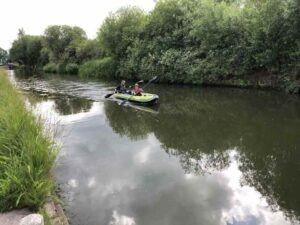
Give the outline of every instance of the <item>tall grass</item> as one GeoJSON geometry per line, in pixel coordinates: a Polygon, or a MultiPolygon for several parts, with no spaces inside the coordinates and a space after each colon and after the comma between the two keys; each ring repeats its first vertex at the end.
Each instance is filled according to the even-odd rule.
{"type": "Polygon", "coordinates": [[[69,63],[67,64],[65,69],[67,74],[73,75],[77,75],[79,70],[79,66],[75,63],[69,63]]]}
{"type": "Polygon", "coordinates": [[[107,79],[109,78],[113,78],[115,74],[116,70],[116,65],[114,60],[110,57],[106,57],[102,59],[97,59],[88,61],[81,65],[79,69],[79,75],[82,77],[90,77],[107,79]]]}
{"type": "Polygon", "coordinates": [[[51,172],[56,156],[57,150],[51,137],[45,134],[42,124],[30,111],[26,110],[25,105],[21,97],[13,87],[7,77],[5,71],[0,69],[0,212],[14,208],[29,207],[27,208],[37,209],[41,206],[47,197],[53,193],[54,189],[54,183],[51,176],[51,172]]]}
{"type": "Polygon", "coordinates": [[[43,68],[43,72],[48,73],[57,73],[58,69],[58,65],[54,63],[50,63],[46,64],[43,68]]]}

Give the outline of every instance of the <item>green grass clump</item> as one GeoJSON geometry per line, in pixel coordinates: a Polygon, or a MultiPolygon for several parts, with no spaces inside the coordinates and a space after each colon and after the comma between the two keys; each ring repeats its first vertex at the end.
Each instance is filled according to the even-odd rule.
{"type": "Polygon", "coordinates": [[[106,57],[102,59],[91,60],[86,62],[80,66],[79,70],[79,74],[81,77],[85,77],[104,78],[113,78],[115,74],[116,70],[116,66],[114,60],[110,57],[106,57]]]}
{"type": "Polygon", "coordinates": [[[43,71],[46,73],[57,73],[58,71],[58,66],[54,63],[49,63],[43,67],[43,71]]]}
{"type": "Polygon", "coordinates": [[[79,66],[75,63],[70,63],[66,65],[66,73],[72,75],[76,75],[78,74],[79,66]]]}
{"type": "Polygon", "coordinates": [[[15,208],[27,207],[36,210],[42,205],[46,198],[54,192],[54,182],[51,176],[51,172],[56,157],[57,151],[52,138],[50,136],[46,136],[42,124],[31,112],[26,109],[22,98],[13,87],[8,79],[4,70],[0,70],[0,211],[3,211],[15,208]]]}

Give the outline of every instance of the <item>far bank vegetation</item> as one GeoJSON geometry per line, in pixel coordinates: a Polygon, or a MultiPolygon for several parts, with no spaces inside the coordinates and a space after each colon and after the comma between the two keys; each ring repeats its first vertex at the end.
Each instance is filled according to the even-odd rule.
{"type": "Polygon", "coordinates": [[[147,13],[136,7],[128,7],[122,8],[108,16],[98,30],[97,37],[92,40],[88,39],[84,30],[79,27],[62,26],[56,25],[47,27],[43,35],[39,36],[28,35],[21,29],[10,51],[10,60],[19,63],[20,67],[28,72],[44,71],[50,73],[61,73],[78,74],[83,77],[90,77],[118,79],[150,79],[153,75],[158,76],[160,82],[192,84],[231,84],[241,86],[246,86],[254,84],[258,86],[269,86],[297,93],[300,87],[300,0],[163,0],[159,0],[152,11],[147,13]]]}

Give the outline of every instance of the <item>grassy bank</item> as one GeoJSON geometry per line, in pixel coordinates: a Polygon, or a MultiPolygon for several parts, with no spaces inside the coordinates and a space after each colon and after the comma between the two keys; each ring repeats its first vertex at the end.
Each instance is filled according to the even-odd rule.
{"type": "Polygon", "coordinates": [[[0,69],[0,211],[3,211],[15,208],[27,207],[36,210],[43,204],[47,196],[51,195],[54,191],[54,183],[51,176],[51,172],[57,152],[52,139],[46,136],[41,122],[29,111],[25,107],[23,100],[11,84],[7,77],[6,72],[0,69]]]}

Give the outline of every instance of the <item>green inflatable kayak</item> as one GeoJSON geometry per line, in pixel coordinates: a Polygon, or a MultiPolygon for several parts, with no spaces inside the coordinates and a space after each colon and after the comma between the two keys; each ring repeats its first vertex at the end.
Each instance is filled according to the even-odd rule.
{"type": "Polygon", "coordinates": [[[114,97],[118,99],[125,100],[138,104],[156,104],[158,102],[159,98],[159,96],[154,94],[146,93],[142,93],[142,95],[141,96],[137,96],[125,93],[114,93],[113,96],[114,97]]]}

